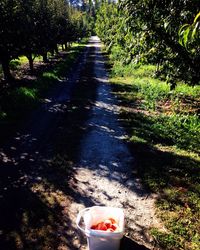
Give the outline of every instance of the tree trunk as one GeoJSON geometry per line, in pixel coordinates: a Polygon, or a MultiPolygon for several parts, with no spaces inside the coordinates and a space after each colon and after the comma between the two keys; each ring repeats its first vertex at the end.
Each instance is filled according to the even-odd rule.
{"type": "Polygon", "coordinates": [[[192,75],[191,84],[193,86],[194,86],[200,83],[200,75],[198,69],[197,72],[196,72],[192,75]]]}
{"type": "Polygon", "coordinates": [[[11,75],[9,63],[9,59],[7,58],[3,58],[1,61],[3,73],[4,75],[4,79],[9,82],[13,80],[13,76],[11,75]]]}
{"type": "Polygon", "coordinates": [[[29,63],[29,67],[32,74],[34,69],[33,62],[34,60],[31,53],[27,56],[29,63]]]}
{"type": "Polygon", "coordinates": [[[57,44],[56,44],[54,49],[55,49],[56,54],[58,54],[59,53],[57,44]]]}
{"type": "Polygon", "coordinates": [[[54,55],[54,50],[52,48],[51,53],[52,58],[54,55]]]}
{"type": "Polygon", "coordinates": [[[65,51],[67,51],[67,47],[68,49],[67,43],[64,44],[65,47],[65,51]]]}
{"type": "Polygon", "coordinates": [[[175,81],[176,80],[171,80],[169,84],[170,84],[170,91],[172,91],[176,88],[177,84],[175,81]]]}
{"type": "Polygon", "coordinates": [[[42,55],[43,59],[43,62],[46,63],[48,62],[47,52],[44,52],[42,55]]]}

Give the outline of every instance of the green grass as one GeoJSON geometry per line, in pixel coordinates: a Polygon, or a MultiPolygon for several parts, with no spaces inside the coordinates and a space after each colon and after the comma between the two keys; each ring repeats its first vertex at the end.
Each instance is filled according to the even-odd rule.
{"type": "Polygon", "coordinates": [[[188,96],[197,97],[197,99],[200,95],[200,86],[198,85],[192,87],[182,83],[183,84],[179,84],[174,91],[177,94],[183,96],[188,96]]]}
{"type": "Polygon", "coordinates": [[[125,65],[119,61],[115,61],[113,65],[112,72],[111,71],[112,76],[122,77],[125,76],[130,76],[136,78],[146,77],[150,77],[154,75],[154,72],[156,68],[154,65],[142,65],[140,66],[136,64],[131,64],[125,65]]]}
{"type": "Polygon", "coordinates": [[[145,186],[153,192],[158,193],[157,208],[157,213],[165,225],[165,231],[161,231],[157,228],[152,228],[151,233],[154,237],[156,242],[162,249],[169,250],[175,249],[194,250],[200,249],[200,233],[199,229],[200,209],[200,159],[199,155],[200,149],[200,120],[198,114],[198,110],[200,99],[200,86],[191,87],[183,83],[178,83],[177,88],[171,92],[169,87],[164,81],[154,78],[155,66],[149,65],[144,65],[138,68],[132,65],[124,66],[118,62],[113,65],[110,82],[111,81],[114,92],[121,101],[122,108],[120,117],[129,135],[129,141],[130,147],[137,160],[137,170],[145,186]]]}

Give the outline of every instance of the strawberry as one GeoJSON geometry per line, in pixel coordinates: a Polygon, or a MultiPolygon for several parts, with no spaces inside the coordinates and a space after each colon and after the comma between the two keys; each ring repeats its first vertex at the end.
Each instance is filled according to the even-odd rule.
{"type": "Polygon", "coordinates": [[[115,223],[114,224],[113,223],[111,227],[115,232],[118,228],[118,225],[115,223]]]}
{"type": "Polygon", "coordinates": [[[91,229],[96,230],[97,226],[98,225],[93,225],[92,224],[91,229]]]}
{"type": "Polygon", "coordinates": [[[112,223],[110,219],[108,219],[104,221],[105,224],[107,228],[111,228],[112,224],[112,223]]]}
{"type": "Polygon", "coordinates": [[[106,231],[107,229],[107,228],[104,222],[100,222],[97,226],[97,230],[101,230],[106,231]]]}

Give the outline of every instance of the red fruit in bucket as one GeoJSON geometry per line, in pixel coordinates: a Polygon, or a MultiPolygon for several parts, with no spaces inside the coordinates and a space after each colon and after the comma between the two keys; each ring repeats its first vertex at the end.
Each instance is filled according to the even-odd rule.
{"type": "Polygon", "coordinates": [[[118,228],[118,226],[115,222],[113,225],[112,223],[111,229],[112,227],[113,231],[116,231],[118,228]]]}
{"type": "Polygon", "coordinates": [[[108,219],[104,221],[105,224],[107,228],[111,228],[112,224],[112,223],[110,219],[108,219]]]}
{"type": "Polygon", "coordinates": [[[93,225],[92,224],[91,229],[96,230],[97,226],[98,225],[93,225]]]}
{"type": "Polygon", "coordinates": [[[110,218],[108,219],[107,219],[103,221],[98,223],[99,224],[93,225],[92,224],[91,229],[96,230],[100,230],[110,232],[118,231],[119,229],[119,228],[117,224],[115,219],[111,218],[110,218]]]}
{"type": "Polygon", "coordinates": [[[101,230],[106,231],[107,229],[107,228],[104,222],[99,222],[101,223],[98,223],[96,230],[101,230]]]}

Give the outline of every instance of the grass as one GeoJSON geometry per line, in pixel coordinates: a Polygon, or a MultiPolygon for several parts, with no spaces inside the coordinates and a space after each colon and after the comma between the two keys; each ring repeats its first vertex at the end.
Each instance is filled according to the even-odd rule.
{"type": "Polygon", "coordinates": [[[129,135],[129,143],[134,155],[136,155],[138,173],[142,179],[145,186],[159,195],[156,203],[157,213],[165,225],[165,231],[160,231],[156,228],[151,228],[151,233],[157,243],[162,249],[169,250],[175,249],[194,250],[200,249],[200,231],[199,227],[200,211],[200,173],[199,168],[200,159],[199,155],[200,149],[200,122],[198,114],[198,110],[200,99],[200,86],[191,87],[183,83],[179,83],[174,91],[170,91],[169,87],[164,81],[154,78],[155,66],[151,65],[144,65],[137,67],[132,65],[124,66],[118,62],[114,64],[110,74],[113,91],[121,101],[122,108],[120,118],[126,129],[129,135]]]}

